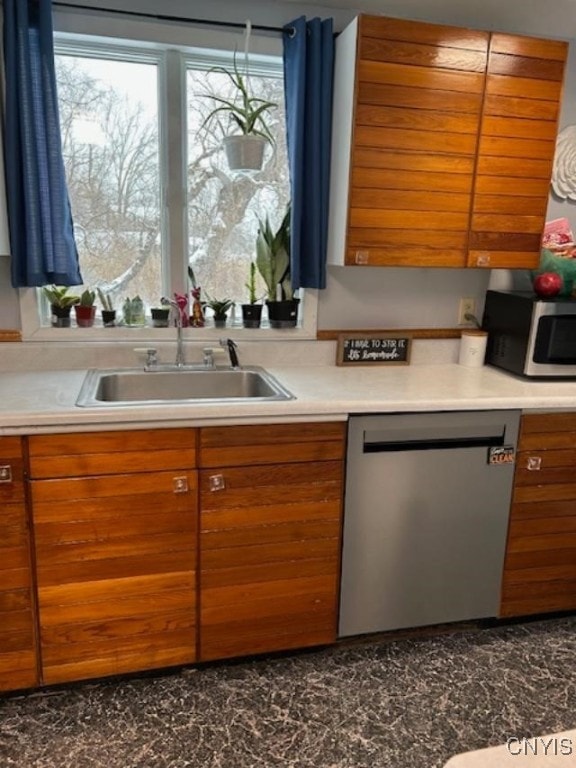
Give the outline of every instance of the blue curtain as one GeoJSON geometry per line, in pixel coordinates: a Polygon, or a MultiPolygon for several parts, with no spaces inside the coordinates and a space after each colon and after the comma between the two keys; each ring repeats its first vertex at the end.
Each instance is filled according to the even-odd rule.
{"type": "Polygon", "coordinates": [[[283,48],[287,138],[291,191],[291,280],[294,288],[305,287],[322,289],[326,287],[326,253],[327,239],[334,51],[333,19],[322,20],[315,18],[309,21],[302,17],[283,27],[283,48]]]}
{"type": "Polygon", "coordinates": [[[54,64],[51,0],[4,0],[4,45],[6,98],[4,142],[8,212],[12,258],[12,283],[14,287],[37,286],[53,283],[64,285],[78,285],[83,282],[80,273],[62,156],[54,64]]]}

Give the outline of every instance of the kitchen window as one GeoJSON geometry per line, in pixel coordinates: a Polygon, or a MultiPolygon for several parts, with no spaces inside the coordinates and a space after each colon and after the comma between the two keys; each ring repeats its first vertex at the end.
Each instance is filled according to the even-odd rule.
{"type": "MultiPolygon", "coordinates": [[[[202,128],[205,117],[216,104],[210,94],[229,96],[229,78],[213,68],[232,66],[234,51],[92,39],[66,35],[56,38],[55,47],[63,152],[82,274],[87,288],[99,286],[111,296],[118,311],[126,297],[140,296],[148,309],[158,305],[161,296],[188,291],[190,266],[204,298],[231,299],[238,305],[227,327],[242,332],[239,304],[246,302],[250,260],[255,259],[255,243],[259,217],[268,215],[273,225],[279,225],[290,199],[286,149],[282,62],[279,42],[277,55],[248,54],[251,91],[278,105],[268,121],[275,140],[266,150],[263,170],[254,175],[229,172],[218,132],[212,127],[202,128]]],[[[24,335],[37,338],[53,338],[48,305],[40,290],[22,290],[24,335]]],[[[56,331],[58,338],[112,339],[130,334],[135,329],[94,327],[88,330],[56,331]]],[[[316,294],[308,290],[301,311],[302,327],[290,334],[314,335],[316,294]]],[[[279,334],[264,327],[252,332],[253,338],[279,334]]],[[[204,329],[193,329],[194,339],[210,333],[211,323],[204,329]]],[[[239,67],[245,66],[244,54],[235,54],[239,67]]],[[[266,292],[258,275],[258,296],[266,292]]],[[[147,328],[138,330],[142,336],[154,331],[147,328]]],[[[81,286],[69,292],[81,293],[81,286]]]]}

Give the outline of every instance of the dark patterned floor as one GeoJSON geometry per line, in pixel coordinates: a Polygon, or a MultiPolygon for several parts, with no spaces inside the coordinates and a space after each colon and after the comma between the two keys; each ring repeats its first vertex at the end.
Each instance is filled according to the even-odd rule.
{"type": "Polygon", "coordinates": [[[576,617],[510,626],[347,646],[289,656],[218,665],[168,675],[77,686],[0,700],[0,767],[13,768],[298,768],[438,768],[454,753],[504,743],[508,737],[527,737],[576,728],[576,617]]]}

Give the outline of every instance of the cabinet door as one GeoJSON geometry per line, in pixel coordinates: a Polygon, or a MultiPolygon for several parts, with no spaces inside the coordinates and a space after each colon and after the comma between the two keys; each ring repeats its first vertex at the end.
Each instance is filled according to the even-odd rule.
{"type": "Polygon", "coordinates": [[[501,616],[506,617],[576,609],[576,413],[526,414],[522,419],[502,590],[501,616]]]}
{"type": "Polygon", "coordinates": [[[0,519],[0,691],[13,690],[37,686],[38,682],[36,645],[28,526],[23,479],[23,469],[21,437],[1,437],[0,442],[0,501],[2,512],[0,519]]]}
{"type": "Polygon", "coordinates": [[[52,683],[131,672],[193,662],[196,655],[197,471],[187,466],[190,455],[195,456],[195,430],[153,430],[140,432],[30,437],[30,460],[32,477],[31,494],[34,520],[43,683],[52,683]],[[96,469],[103,474],[82,474],[96,469]],[[128,465],[132,466],[132,472],[121,471],[128,465]]]}
{"type": "Polygon", "coordinates": [[[466,265],[474,169],[482,105],[489,33],[438,25],[372,16],[361,16],[359,22],[356,93],[350,188],[348,240],[346,250],[346,264],[444,266],[462,267],[466,265]]]}
{"type": "Polygon", "coordinates": [[[469,266],[500,268],[534,268],[539,264],[541,238],[545,222],[558,124],[564,69],[568,48],[567,43],[494,33],[491,38],[472,215],[469,266]]]}
{"type": "Polygon", "coordinates": [[[200,471],[200,505],[200,660],[208,660],[295,648],[334,642],[336,637],[343,479],[344,425],[319,425],[315,424],[201,430],[201,462],[205,461],[211,468],[200,471]],[[227,466],[212,467],[215,458],[220,451],[227,457],[227,466]]]}

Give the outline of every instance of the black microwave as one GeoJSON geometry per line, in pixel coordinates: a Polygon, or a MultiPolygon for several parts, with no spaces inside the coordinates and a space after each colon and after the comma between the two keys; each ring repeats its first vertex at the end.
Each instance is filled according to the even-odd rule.
{"type": "Polygon", "coordinates": [[[519,375],[530,377],[576,377],[576,299],[568,297],[540,298],[531,292],[488,290],[486,297],[482,326],[488,333],[488,338],[485,362],[519,375]]]}

